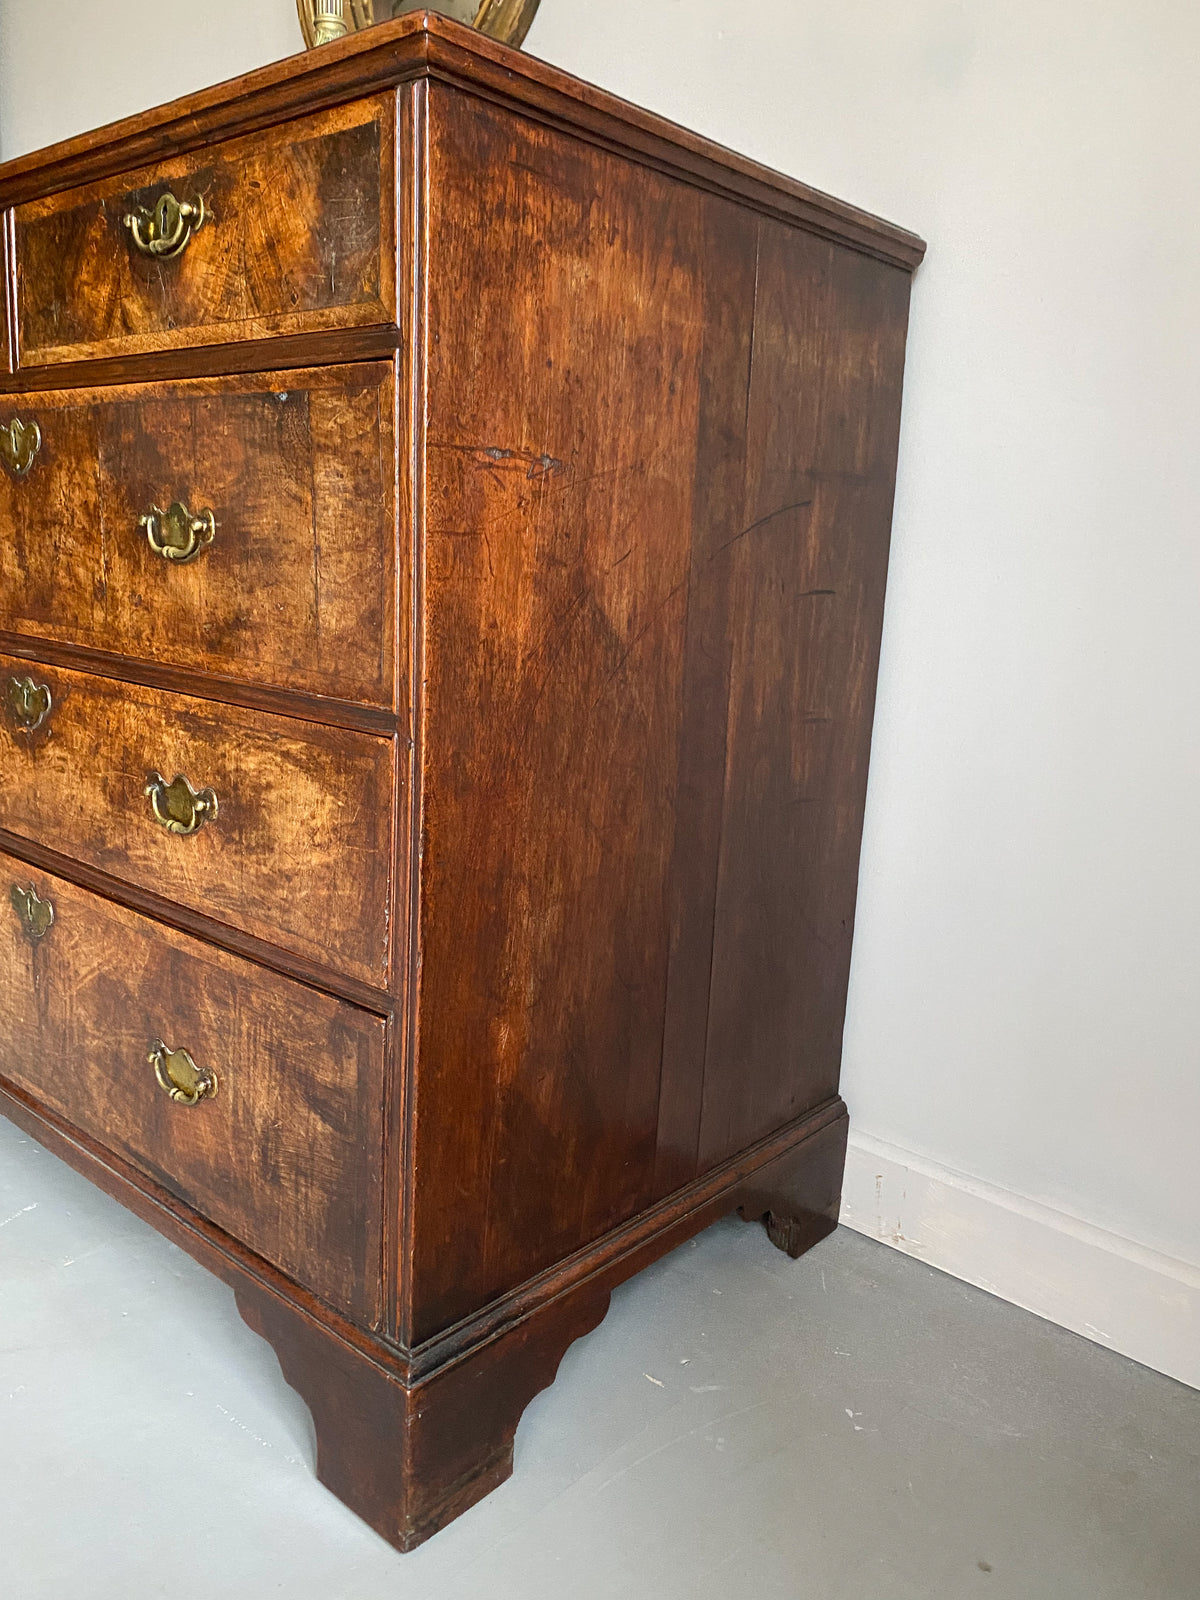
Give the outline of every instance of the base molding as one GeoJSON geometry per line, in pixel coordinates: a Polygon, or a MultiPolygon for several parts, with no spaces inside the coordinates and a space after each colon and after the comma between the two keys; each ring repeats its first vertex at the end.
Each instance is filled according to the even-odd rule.
{"type": "Polygon", "coordinates": [[[849,1139],[840,1221],[845,1225],[1184,1383],[1200,1389],[1200,1266],[1173,1258],[1029,1198],[959,1173],[903,1148],[855,1131],[849,1139]]]}
{"type": "Polygon", "coordinates": [[[735,1162],[612,1234],[561,1268],[556,1278],[540,1277],[526,1307],[513,1297],[501,1303],[506,1319],[496,1328],[479,1318],[454,1332],[473,1334],[469,1343],[443,1343],[444,1362],[416,1376],[414,1356],[388,1370],[364,1357],[259,1283],[234,1283],[243,1319],[273,1345],[285,1377],[309,1405],[318,1438],[318,1478],[401,1551],[415,1547],[511,1475],[514,1435],[527,1404],[553,1381],[568,1347],[603,1321],[613,1288],[724,1214],[736,1209],[748,1222],[765,1218],[772,1241],[796,1257],[835,1228],[848,1123],[839,1101],[796,1129],[791,1141],[767,1141],[755,1160],[735,1162]]]}
{"type": "Polygon", "coordinates": [[[539,1391],[552,1383],[566,1349],[603,1320],[613,1288],[714,1221],[735,1209],[749,1222],[764,1218],[774,1243],[796,1256],[836,1226],[848,1125],[844,1104],[836,1098],[706,1175],[466,1322],[412,1352],[354,1326],[125,1162],[11,1086],[0,1085],[0,1111],[232,1286],[243,1320],[273,1346],[285,1378],[307,1403],[316,1426],[319,1479],[391,1544],[402,1550],[414,1548],[511,1474],[513,1441],[523,1410],[539,1391]]]}
{"type": "Polygon", "coordinates": [[[416,1384],[566,1295],[599,1279],[614,1286],[735,1208],[747,1221],[763,1220],[778,1247],[797,1257],[835,1227],[848,1120],[845,1102],[835,1096],[752,1146],[723,1161],[616,1228],[463,1320],[409,1350],[407,1381],[416,1384]],[[776,1235],[787,1227],[787,1241],[776,1235]]]}

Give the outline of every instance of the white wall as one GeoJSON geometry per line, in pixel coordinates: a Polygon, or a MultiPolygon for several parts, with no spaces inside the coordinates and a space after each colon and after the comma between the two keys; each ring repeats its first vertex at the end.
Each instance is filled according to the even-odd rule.
{"type": "MultiPolygon", "coordinates": [[[[966,1220],[954,1252],[883,1219],[910,1169],[968,1177],[1034,1215],[1092,1224],[1091,1238],[1200,1266],[1200,805],[1200,210],[1194,199],[1200,172],[1200,10],[1173,0],[606,0],[545,0],[526,47],[545,58],[924,234],[931,248],[915,288],[894,543],[846,1046],[846,1094],[860,1134],[849,1193],[856,1223],[979,1281],[966,1220]],[[878,1166],[877,1215],[862,1186],[878,1166]]],[[[0,0],[0,149],[7,156],[294,49],[293,0],[0,0]]],[[[1085,1329],[1090,1320],[1058,1309],[1051,1284],[1034,1308],[1085,1329]]],[[[1031,1304],[1020,1286],[993,1272],[987,1282],[1031,1304]]]]}
{"type": "Polygon", "coordinates": [[[846,1095],[861,1128],[1200,1263],[1200,280],[1200,100],[1196,80],[1200,11],[1168,0],[906,0],[656,0],[546,0],[529,47],[626,95],[924,234],[930,251],[915,283],[899,487],[846,1051],[846,1095]]]}
{"type": "Polygon", "coordinates": [[[153,106],[303,49],[294,0],[0,0],[0,158],[6,159],[153,106]]]}

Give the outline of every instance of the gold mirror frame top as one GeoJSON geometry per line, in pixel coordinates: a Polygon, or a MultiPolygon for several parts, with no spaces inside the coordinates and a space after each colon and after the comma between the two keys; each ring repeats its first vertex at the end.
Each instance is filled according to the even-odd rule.
{"type": "Polygon", "coordinates": [[[311,48],[428,4],[428,8],[468,23],[484,34],[514,47],[521,45],[536,14],[540,0],[444,0],[439,4],[429,4],[429,0],[297,0],[297,9],[306,47],[311,48]]]}

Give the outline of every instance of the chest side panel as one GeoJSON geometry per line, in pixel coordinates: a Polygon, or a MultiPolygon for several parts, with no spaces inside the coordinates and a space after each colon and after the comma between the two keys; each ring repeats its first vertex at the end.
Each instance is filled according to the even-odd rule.
{"type": "Polygon", "coordinates": [[[414,1297],[440,1326],[640,1209],[652,1186],[669,935],[669,898],[703,325],[701,263],[705,202],[697,193],[588,146],[435,88],[431,94],[429,434],[426,548],[426,697],[421,1022],[416,1096],[414,1297]],[[476,1219],[467,1259],[460,1231],[463,1212],[476,1219]]]}
{"type": "Polygon", "coordinates": [[[836,1093],[839,1075],[892,511],[910,278],[903,270],[788,227],[764,220],[760,228],[743,512],[728,571],[728,714],[707,1042],[699,1114],[697,1168],[702,1172],[836,1093]]]}
{"type": "Polygon", "coordinates": [[[836,1095],[892,502],[909,278],[907,272],[490,107],[436,89],[431,92],[429,399],[420,1022],[415,1084],[412,1294],[415,1336],[427,1336],[574,1252],[836,1095]]]}

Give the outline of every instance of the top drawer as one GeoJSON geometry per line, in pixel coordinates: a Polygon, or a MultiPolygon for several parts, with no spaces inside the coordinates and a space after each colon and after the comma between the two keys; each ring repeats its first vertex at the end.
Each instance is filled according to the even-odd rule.
{"type": "Polygon", "coordinates": [[[394,98],[382,95],[162,162],[156,166],[24,204],[14,209],[19,365],[25,367],[349,326],[395,323],[394,164],[394,98]]]}

